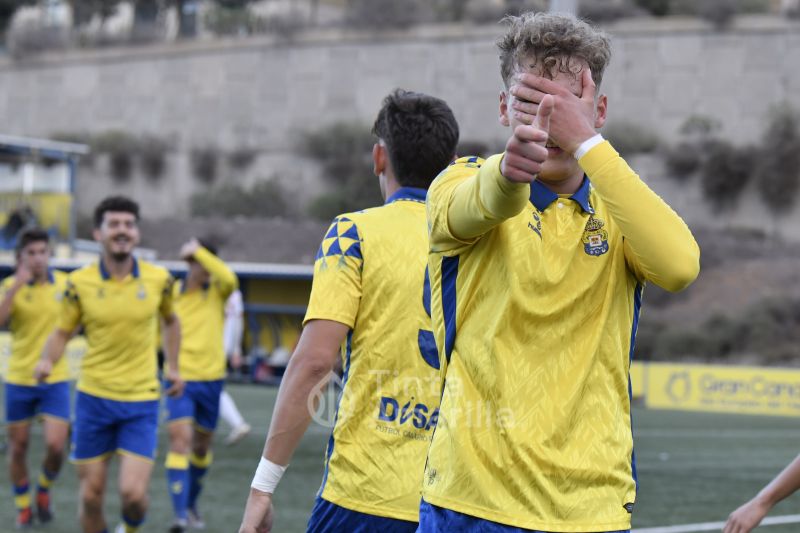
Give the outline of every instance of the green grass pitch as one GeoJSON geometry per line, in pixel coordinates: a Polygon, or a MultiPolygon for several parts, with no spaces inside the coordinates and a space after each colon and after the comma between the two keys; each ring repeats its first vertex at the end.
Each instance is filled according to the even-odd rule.
{"type": "MultiPolygon", "coordinates": [[[[640,490],[633,517],[634,527],[661,526],[723,520],[729,512],[756,492],[800,451],[800,422],[796,419],[655,411],[636,407],[634,411],[634,428],[640,490]]],[[[254,427],[254,432],[237,446],[227,448],[221,442],[214,447],[215,459],[207,478],[200,504],[210,533],[232,532],[237,530],[253,473],[258,462],[277,391],[273,388],[236,385],[228,387],[246,418],[254,427]]],[[[305,531],[305,524],[321,479],[328,429],[312,425],[297,452],[276,494],[276,532],[289,533],[305,531]]],[[[74,466],[67,464],[53,490],[54,506],[58,519],[45,530],[51,533],[77,532],[77,483],[74,466]]],[[[163,460],[167,449],[163,431],[160,435],[159,455],[151,486],[151,505],[143,532],[165,532],[171,521],[170,503],[166,488],[163,460]]],[[[14,513],[7,471],[4,466],[0,481],[8,497],[0,499],[0,525],[13,524],[14,513]]],[[[106,517],[111,528],[117,523],[119,513],[114,468],[106,499],[106,517]]],[[[42,450],[40,428],[36,426],[29,456],[32,478],[37,472],[42,450]]],[[[800,508],[800,496],[794,496],[776,507],[772,514],[795,514],[800,508]]],[[[800,530],[800,524],[763,528],[769,533],[786,533],[800,530]]],[[[224,437],[227,428],[220,427],[220,437],[224,437]]]]}

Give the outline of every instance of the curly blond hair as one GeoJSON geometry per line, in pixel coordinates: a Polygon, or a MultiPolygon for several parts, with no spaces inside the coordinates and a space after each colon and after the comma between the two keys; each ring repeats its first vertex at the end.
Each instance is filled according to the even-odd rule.
{"type": "Polygon", "coordinates": [[[559,72],[575,75],[580,74],[580,66],[574,64],[574,59],[586,60],[590,68],[594,82],[599,87],[602,80],[603,73],[610,59],[611,50],[609,37],[586,22],[572,16],[540,12],[536,13],[529,12],[518,16],[507,16],[501,21],[509,25],[508,32],[496,42],[500,52],[502,78],[507,87],[513,84],[512,76],[521,69],[535,65],[546,76],[552,78],[559,72]],[[522,61],[532,61],[531,65],[523,65],[522,61]]]}

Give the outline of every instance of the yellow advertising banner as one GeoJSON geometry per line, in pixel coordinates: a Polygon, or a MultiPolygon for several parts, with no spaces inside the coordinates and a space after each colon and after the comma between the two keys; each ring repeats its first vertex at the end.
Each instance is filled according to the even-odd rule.
{"type": "Polygon", "coordinates": [[[646,367],[645,363],[638,361],[632,361],[630,368],[631,394],[633,398],[640,398],[644,396],[646,391],[646,367]]]}
{"type": "Polygon", "coordinates": [[[800,370],[750,367],[649,363],[646,368],[646,406],[651,408],[781,416],[800,416],[800,370]]]}
{"type": "MultiPolygon", "coordinates": [[[[65,351],[65,355],[69,369],[69,374],[71,379],[77,379],[80,361],[86,350],[86,342],[84,336],[79,336],[74,338],[68,343],[65,351]]],[[[4,332],[0,332],[0,376],[5,376],[11,351],[11,337],[10,333],[4,332]]]]}

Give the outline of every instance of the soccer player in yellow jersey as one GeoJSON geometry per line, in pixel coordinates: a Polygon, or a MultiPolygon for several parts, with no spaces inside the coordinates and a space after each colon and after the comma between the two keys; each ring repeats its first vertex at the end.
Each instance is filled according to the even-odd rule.
{"type": "Polygon", "coordinates": [[[182,533],[189,524],[197,528],[201,523],[196,505],[201,488],[201,481],[212,461],[211,440],[218,421],[220,401],[226,369],[226,359],[223,346],[224,309],[228,297],[238,286],[237,276],[216,254],[216,250],[212,245],[192,239],[181,248],[181,257],[188,263],[188,272],[185,279],[175,284],[174,293],[175,311],[181,324],[182,340],[179,358],[179,371],[186,384],[182,395],[168,398],[166,402],[170,448],[166,458],[168,488],[171,495],[175,520],[169,532],[182,533]]]}
{"type": "Polygon", "coordinates": [[[427,238],[424,204],[427,188],[438,173],[454,159],[459,127],[445,101],[423,94],[399,90],[386,97],[372,129],[378,140],[373,149],[374,170],[386,202],[384,206],[338,216],[325,236],[316,259],[312,290],[303,332],[282,381],[263,456],[255,476],[240,531],[247,533],[270,531],[272,493],[310,421],[313,395],[323,386],[339,358],[343,361],[342,390],[327,450],[323,480],[308,526],[308,532],[401,533],[416,531],[424,458],[438,414],[438,356],[430,327],[429,298],[425,297],[427,238]]]}
{"type": "Polygon", "coordinates": [[[139,240],[139,205],[126,197],[105,198],[96,208],[94,214],[94,238],[101,244],[102,252],[99,260],[70,274],[55,331],[50,335],[34,374],[41,380],[47,378],[61,357],[70,334],[79,325],[83,326],[88,348],[81,361],[75,404],[71,459],[77,465],[80,484],[80,521],[84,533],[107,532],[103,511],[103,503],[109,460],[116,451],[120,456],[118,488],[120,493],[122,521],[116,529],[117,533],[134,533],[143,522],[148,504],[148,489],[156,448],[159,394],[156,354],[158,317],[163,319],[167,362],[166,379],[172,383],[166,394],[180,394],[183,386],[178,370],[177,361],[180,338],[180,324],[173,311],[172,278],[164,268],[136,259],[131,253],[139,240]]]}
{"type": "Polygon", "coordinates": [[[44,523],[52,520],[49,490],[61,468],[69,428],[70,398],[66,360],[61,360],[44,383],[38,384],[33,376],[33,370],[52,326],[58,315],[66,283],[67,274],[48,268],[50,251],[48,234],[43,229],[33,228],[23,232],[18,238],[16,249],[17,270],[14,276],[6,278],[0,286],[0,326],[9,323],[12,336],[11,355],[5,381],[5,416],[10,447],[9,476],[12,483],[17,514],[16,524],[19,529],[33,523],[26,458],[30,437],[31,421],[38,414],[43,418],[45,446],[45,456],[38,479],[36,495],[36,505],[39,522],[44,523]]]}
{"type": "Polygon", "coordinates": [[[429,190],[427,203],[431,250],[429,258],[433,326],[442,361],[444,383],[438,424],[429,449],[422,488],[419,532],[589,532],[628,531],[636,496],[636,475],[630,415],[629,368],[644,283],[651,282],[671,291],[683,290],[699,272],[699,248],[683,220],[646,185],[597,131],[606,120],[607,97],[596,92],[610,55],[609,38],[573,16],[538,13],[509,18],[509,31],[499,41],[502,78],[507,88],[500,96],[500,122],[513,130],[503,153],[484,160],[460,159],[439,176],[429,190]]]}

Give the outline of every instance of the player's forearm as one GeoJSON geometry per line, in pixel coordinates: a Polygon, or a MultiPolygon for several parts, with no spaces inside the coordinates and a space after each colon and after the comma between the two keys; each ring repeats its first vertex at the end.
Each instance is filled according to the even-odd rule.
{"type": "Polygon", "coordinates": [[[311,354],[298,351],[291,359],[282,380],[263,454],[267,459],[276,464],[285,466],[289,463],[293,454],[312,420],[312,411],[316,408],[315,399],[319,390],[326,385],[333,367],[334,354],[311,354]]]}
{"type": "Polygon", "coordinates": [[[43,348],[40,360],[49,362],[54,365],[63,356],[67,343],[73,334],[57,328],[48,338],[43,348]]]}
{"type": "Polygon", "coordinates": [[[756,498],[766,505],[770,508],[795,492],[800,488],[800,456],[798,456],[772,481],[760,491],[756,498]]]}
{"type": "Polygon", "coordinates": [[[237,315],[230,318],[231,322],[231,330],[232,342],[233,346],[241,346],[242,342],[243,335],[244,329],[244,321],[242,315],[237,315]]]}
{"type": "Polygon", "coordinates": [[[165,322],[163,333],[164,337],[164,352],[165,359],[170,370],[178,371],[179,367],[179,357],[181,338],[180,320],[176,317],[172,317],[172,319],[165,322]]]}
{"type": "Polygon", "coordinates": [[[229,294],[238,287],[238,279],[235,273],[230,269],[226,263],[206,249],[200,246],[193,256],[214,279],[218,282],[225,293],[229,294]]]}
{"type": "Polygon", "coordinates": [[[604,201],[615,222],[619,227],[632,252],[646,280],[650,281],[668,290],[675,291],[686,288],[699,274],[699,248],[686,223],[655,192],[651,190],[613,149],[609,143],[605,142],[593,148],[580,159],[579,163],[590,179],[594,188],[604,201]]]}
{"type": "Polygon", "coordinates": [[[483,164],[477,174],[459,183],[453,191],[449,203],[447,220],[451,234],[460,239],[469,240],[482,235],[505,220],[518,214],[525,206],[530,193],[529,184],[511,182],[500,173],[500,164],[502,153],[488,158],[483,164]]]}

